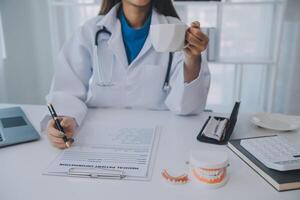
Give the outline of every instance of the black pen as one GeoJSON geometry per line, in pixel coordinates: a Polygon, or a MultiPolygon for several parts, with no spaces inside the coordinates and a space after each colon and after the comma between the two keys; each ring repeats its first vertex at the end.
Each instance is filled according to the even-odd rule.
{"type": "Polygon", "coordinates": [[[68,139],[65,134],[64,128],[61,125],[58,117],[55,110],[54,111],[54,106],[53,108],[52,104],[48,104],[47,106],[52,117],[55,123],[56,128],[58,129],[67,147],[69,148],[74,141],[74,139],[72,138],[68,139]]]}

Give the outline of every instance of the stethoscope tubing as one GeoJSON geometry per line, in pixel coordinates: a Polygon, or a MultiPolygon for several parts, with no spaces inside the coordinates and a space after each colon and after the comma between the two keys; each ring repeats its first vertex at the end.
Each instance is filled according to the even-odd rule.
{"type": "MultiPolygon", "coordinates": [[[[96,84],[103,87],[113,86],[112,79],[113,74],[112,70],[114,69],[111,69],[111,80],[106,82],[104,80],[101,71],[99,61],[98,51],[99,43],[98,39],[100,35],[100,34],[105,33],[111,36],[111,32],[104,26],[103,26],[96,32],[95,37],[94,45],[95,45],[93,50],[94,54],[93,56],[94,60],[94,64],[96,65],[98,74],[99,81],[100,82],[96,84]]],[[[173,58],[173,52],[171,52],[169,53],[168,66],[164,83],[163,88],[164,91],[169,91],[170,89],[170,76],[173,58]]]]}

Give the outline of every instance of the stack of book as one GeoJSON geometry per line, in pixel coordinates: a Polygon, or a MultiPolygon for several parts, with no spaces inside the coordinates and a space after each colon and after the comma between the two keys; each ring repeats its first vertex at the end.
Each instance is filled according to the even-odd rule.
{"type": "Polygon", "coordinates": [[[296,170],[284,171],[279,171],[271,169],[267,167],[257,159],[240,145],[240,141],[243,139],[237,139],[233,140],[228,141],[228,147],[236,154],[248,165],[263,178],[277,190],[280,191],[284,191],[296,189],[300,189],[300,169],[296,170]]]}

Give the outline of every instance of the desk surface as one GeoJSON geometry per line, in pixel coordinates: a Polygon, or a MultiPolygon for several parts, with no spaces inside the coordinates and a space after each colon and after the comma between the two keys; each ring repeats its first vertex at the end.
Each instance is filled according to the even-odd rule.
{"type": "MultiPolygon", "coordinates": [[[[148,125],[163,125],[163,130],[161,136],[153,174],[152,180],[148,182],[127,181],[75,178],[48,176],[42,175],[42,172],[58,154],[60,150],[53,148],[49,143],[45,134],[41,134],[41,140],[34,142],[4,148],[0,149],[0,200],[37,199],[49,200],[58,199],[129,199],[133,200],[138,199],[148,200],[159,199],[167,199],[178,200],[187,199],[191,200],[196,199],[214,199],[221,200],[244,199],[242,200],[264,199],[277,200],[300,199],[300,190],[289,191],[285,192],[278,192],[273,188],[225,146],[220,146],[201,143],[196,140],[197,135],[208,114],[208,112],[198,116],[183,117],[177,116],[169,112],[165,111],[122,110],[102,109],[89,110],[85,123],[79,132],[83,133],[91,129],[88,122],[99,120],[109,123],[118,123],[120,126],[133,125],[137,123],[148,125]],[[200,188],[192,183],[184,185],[172,185],[165,182],[162,178],[160,173],[164,168],[176,170],[188,170],[188,166],[184,163],[188,160],[190,149],[219,149],[228,152],[230,160],[230,165],[229,169],[230,177],[229,182],[223,187],[216,190],[209,190],[200,188]]],[[[274,134],[274,132],[261,129],[250,124],[249,119],[250,115],[240,115],[233,137],[237,138],[251,136],[274,134]]],[[[28,117],[39,131],[39,122],[46,108],[39,106],[22,106],[28,117]]],[[[298,136],[299,132],[284,133],[286,134],[298,136]]]]}

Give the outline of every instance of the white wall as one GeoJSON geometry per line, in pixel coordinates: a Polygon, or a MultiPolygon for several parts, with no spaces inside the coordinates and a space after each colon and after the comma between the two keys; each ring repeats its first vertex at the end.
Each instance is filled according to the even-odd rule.
{"type": "Polygon", "coordinates": [[[52,74],[52,59],[50,42],[49,23],[48,16],[47,1],[33,0],[1,0],[0,4],[6,47],[7,58],[4,64],[4,75],[6,86],[5,90],[0,91],[1,98],[2,102],[15,103],[23,103],[42,104],[44,101],[44,97],[48,89],[52,74]]]}

